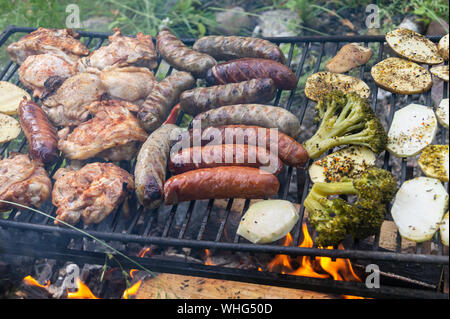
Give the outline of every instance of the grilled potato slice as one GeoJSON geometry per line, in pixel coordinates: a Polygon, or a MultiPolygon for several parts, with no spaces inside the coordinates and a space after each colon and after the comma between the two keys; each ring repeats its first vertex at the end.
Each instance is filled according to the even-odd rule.
{"type": "Polygon", "coordinates": [[[418,154],[433,141],[437,131],[437,121],[433,109],[423,105],[415,104],[411,104],[395,112],[388,134],[388,143],[386,147],[388,151],[397,157],[410,157],[418,154]]]}
{"type": "Polygon", "coordinates": [[[440,54],[436,45],[424,36],[414,31],[404,28],[400,28],[386,33],[386,41],[395,53],[404,58],[419,63],[434,65],[442,63],[444,61],[440,54]]]}
{"type": "Polygon", "coordinates": [[[376,158],[375,153],[368,148],[363,146],[358,146],[350,146],[339,150],[321,159],[314,162],[309,169],[309,174],[310,178],[313,183],[320,182],[338,182],[346,177],[355,178],[366,168],[375,164],[376,158]]]}
{"type": "Polygon", "coordinates": [[[369,98],[370,94],[370,90],[367,84],[363,81],[358,78],[338,73],[326,72],[324,71],[313,74],[307,79],[305,89],[305,96],[314,101],[319,101],[323,94],[331,91],[338,90],[342,91],[345,93],[354,92],[364,98],[369,98]]]}
{"type": "Polygon", "coordinates": [[[343,46],[333,58],[329,60],[326,66],[327,71],[331,72],[340,73],[344,73],[356,67],[366,64],[372,55],[372,49],[362,46],[357,43],[350,43],[343,46]]]}
{"type": "Polygon", "coordinates": [[[449,66],[447,65],[442,65],[440,66],[435,66],[430,69],[430,72],[435,76],[447,82],[449,82],[449,66]]]}
{"type": "Polygon", "coordinates": [[[19,87],[9,82],[5,81],[0,81],[0,112],[9,115],[16,115],[18,112],[18,108],[20,103],[23,99],[25,97],[31,101],[30,95],[26,91],[19,87]]]}
{"type": "Polygon", "coordinates": [[[418,161],[418,163],[421,169],[426,176],[438,179],[444,182],[449,182],[449,145],[428,145],[423,151],[418,161]]]}
{"type": "Polygon", "coordinates": [[[441,38],[441,39],[438,44],[438,49],[439,53],[444,60],[447,61],[449,58],[449,34],[448,34],[441,38]]]}
{"type": "Polygon", "coordinates": [[[0,113],[0,144],[10,141],[18,137],[21,131],[21,128],[19,122],[14,118],[8,115],[0,113]]]}
{"type": "Polygon", "coordinates": [[[430,72],[421,66],[413,62],[400,58],[392,57],[384,60],[373,66],[371,70],[371,74],[373,79],[377,85],[384,89],[394,93],[405,94],[416,94],[428,91],[431,87],[433,82],[430,72]]]}
{"type": "Polygon", "coordinates": [[[447,98],[441,101],[435,113],[438,121],[442,126],[448,129],[449,127],[449,99],[447,98]]]}

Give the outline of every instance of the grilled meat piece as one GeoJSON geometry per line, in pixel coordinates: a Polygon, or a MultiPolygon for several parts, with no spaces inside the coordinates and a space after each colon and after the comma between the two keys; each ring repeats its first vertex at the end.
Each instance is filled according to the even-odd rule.
{"type": "Polygon", "coordinates": [[[89,51],[79,40],[79,34],[71,29],[58,29],[38,28],[38,29],[23,37],[18,41],[13,43],[8,46],[7,50],[10,57],[15,63],[22,64],[28,56],[46,53],[52,54],[61,58],[69,63],[73,64],[82,56],[88,55],[89,51]]]}
{"type": "Polygon", "coordinates": [[[145,130],[140,127],[138,119],[129,111],[137,108],[130,103],[112,100],[106,100],[108,101],[94,102],[86,106],[86,110],[93,115],[93,118],[81,124],[69,134],[69,128],[65,128],[58,133],[59,137],[58,147],[68,158],[82,160],[94,157],[106,157],[110,161],[112,157],[115,161],[122,160],[131,160],[136,153],[132,145],[137,144],[134,142],[144,142],[148,136],[145,130]],[[125,151],[112,154],[111,149],[119,147],[125,147],[125,151]],[[103,152],[110,151],[107,153],[103,152]]]}
{"type": "Polygon", "coordinates": [[[134,185],[133,176],[126,171],[111,163],[90,163],[78,170],[74,170],[71,168],[62,168],[57,171],[55,175],[56,179],[52,194],[52,198],[53,204],[57,207],[55,224],[60,224],[60,220],[73,225],[78,223],[80,219],[86,224],[100,223],[103,220],[120,205],[123,201],[134,189],[134,185]]]}
{"type": "Polygon", "coordinates": [[[146,67],[152,70],[157,66],[157,56],[151,35],[145,35],[140,32],[134,37],[124,36],[117,27],[114,34],[108,37],[110,44],[102,47],[92,52],[89,56],[81,58],[78,62],[77,68],[80,72],[84,72],[90,68],[94,68],[101,70],[109,66],[117,66],[121,67],[130,66],[137,66],[146,67]]]}
{"type": "MultiPolygon", "coordinates": [[[[7,158],[0,160],[0,199],[17,203],[22,205],[29,206],[40,207],[43,203],[49,199],[52,187],[51,181],[42,165],[40,161],[31,160],[28,155],[16,153],[13,153],[7,158]]],[[[0,202],[0,211],[6,211],[12,208],[8,204],[0,202]]]]}
{"type": "Polygon", "coordinates": [[[54,94],[46,98],[43,102],[43,108],[51,122],[56,126],[62,127],[67,126],[75,126],[87,120],[89,113],[85,108],[85,106],[100,99],[105,92],[98,75],[91,73],[78,73],[64,81],[54,94]]]}
{"type": "Polygon", "coordinates": [[[156,82],[153,72],[146,68],[130,66],[128,67],[119,67],[115,66],[106,68],[99,73],[102,86],[110,99],[122,100],[127,101],[140,106],[152,90],[156,82]]]}
{"type": "Polygon", "coordinates": [[[27,57],[23,64],[19,67],[18,72],[19,78],[22,84],[27,88],[33,91],[33,97],[41,98],[45,95],[49,95],[48,86],[46,89],[46,82],[49,78],[56,77],[63,79],[67,78],[73,75],[74,73],[72,65],[56,55],[47,53],[27,57]]]}

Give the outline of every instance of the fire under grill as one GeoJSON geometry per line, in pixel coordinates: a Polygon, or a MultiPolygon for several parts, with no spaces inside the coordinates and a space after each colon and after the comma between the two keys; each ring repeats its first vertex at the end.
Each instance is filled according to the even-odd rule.
{"type": "MultiPolygon", "coordinates": [[[[306,237],[302,227],[307,221],[307,214],[302,204],[311,185],[308,175],[308,167],[296,168],[285,166],[279,175],[280,189],[277,198],[287,199],[299,205],[300,219],[290,234],[292,239],[287,243],[283,240],[267,245],[254,245],[235,234],[240,218],[252,201],[239,199],[194,201],[171,206],[162,206],[151,211],[143,210],[135,198],[131,198],[100,224],[87,227],[80,226],[82,231],[53,225],[53,218],[25,209],[13,209],[0,220],[0,253],[68,261],[78,264],[104,265],[106,249],[92,237],[99,239],[123,253],[113,255],[124,268],[137,268],[132,260],[155,272],[172,273],[271,285],[340,294],[387,298],[448,298],[448,249],[442,245],[440,238],[436,235],[431,242],[413,244],[402,239],[394,226],[390,231],[391,237],[387,238],[383,230],[371,238],[359,241],[347,239],[340,248],[322,249],[300,245],[306,237]],[[306,256],[313,260],[320,257],[328,257],[332,260],[347,258],[364,279],[358,282],[318,278],[278,272],[256,264],[252,267],[233,267],[225,263],[217,264],[199,262],[187,257],[206,252],[214,254],[224,252],[230,256],[234,255],[255,257],[268,256],[267,261],[278,255],[286,255],[293,258],[306,256]],[[379,288],[370,288],[364,283],[365,265],[376,264],[381,272],[381,283],[379,288]],[[183,252],[185,258],[162,258],[163,254],[138,254],[147,247],[154,251],[172,249],[183,252]]],[[[359,42],[371,48],[374,54],[369,63],[350,73],[364,80],[371,88],[370,102],[382,121],[389,127],[395,111],[404,105],[414,102],[430,106],[436,105],[435,98],[447,98],[448,84],[442,81],[434,83],[433,89],[423,94],[407,96],[389,93],[377,87],[370,77],[370,67],[389,56],[390,52],[384,41],[384,36],[312,36],[303,37],[269,38],[273,42],[288,49],[287,63],[295,72],[298,82],[297,90],[290,91],[278,91],[273,104],[290,110],[298,116],[302,125],[301,142],[313,134],[315,127],[312,121],[314,114],[314,103],[305,98],[303,90],[307,76],[323,69],[324,63],[346,43],[359,42]]],[[[392,170],[401,182],[422,174],[414,158],[398,159],[385,152],[379,158],[378,166],[392,170]]],[[[0,36],[1,55],[6,55],[6,45],[35,29],[30,28],[10,26],[0,36]]],[[[84,43],[91,51],[107,43],[108,34],[79,31],[84,43]]],[[[0,79],[21,86],[17,73],[19,65],[10,61],[0,66],[0,79]]],[[[26,138],[22,135],[16,140],[0,145],[0,153],[3,158],[11,152],[27,152],[26,138]]],[[[448,144],[448,131],[441,128],[436,138],[438,144],[448,144]]],[[[39,209],[55,218],[55,207],[49,201],[39,209]]],[[[56,164],[47,168],[51,177],[65,162],[63,157],[56,164]]],[[[173,68],[163,68],[160,60],[156,74],[169,75],[173,68]]],[[[119,163],[121,167],[133,173],[134,161],[119,163]]],[[[387,215],[385,224],[393,225],[392,217],[387,215]]],[[[185,39],[187,45],[193,44],[194,39],[185,39]]],[[[311,238],[315,238],[314,231],[310,228],[311,238]]],[[[434,42],[438,41],[438,37],[430,37],[434,42]]]]}

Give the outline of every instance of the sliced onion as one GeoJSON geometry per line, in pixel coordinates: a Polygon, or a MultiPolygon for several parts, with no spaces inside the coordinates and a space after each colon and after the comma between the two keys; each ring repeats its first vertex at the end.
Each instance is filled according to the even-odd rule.
{"type": "Polygon", "coordinates": [[[297,210],[291,202],[284,200],[265,200],[253,203],[242,218],[236,233],[253,243],[258,244],[270,243],[280,239],[287,235],[295,225],[299,217],[297,210]]]}
{"type": "Polygon", "coordinates": [[[397,226],[401,236],[412,241],[419,242],[430,240],[439,228],[443,217],[448,207],[448,194],[439,180],[433,178],[423,177],[418,177],[404,182],[397,193],[391,210],[391,214],[395,223],[397,226]]]}

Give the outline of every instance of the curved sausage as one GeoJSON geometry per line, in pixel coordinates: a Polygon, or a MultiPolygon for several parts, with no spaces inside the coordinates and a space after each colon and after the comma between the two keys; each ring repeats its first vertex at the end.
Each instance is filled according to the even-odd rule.
{"type": "Polygon", "coordinates": [[[297,85],[296,77],[290,68],[278,62],[269,59],[247,58],[243,58],[241,59],[233,60],[215,65],[207,72],[205,79],[208,85],[215,85],[240,82],[256,78],[271,78],[274,82],[276,87],[280,89],[291,90],[295,89],[297,85]]]}
{"type": "Polygon", "coordinates": [[[56,130],[49,121],[45,113],[39,105],[32,101],[25,99],[23,99],[19,106],[19,120],[29,145],[29,152],[32,159],[39,160],[46,164],[53,163],[59,158],[59,152],[57,147],[58,143],[57,133],[56,130]]]}
{"type": "Polygon", "coordinates": [[[136,194],[139,201],[144,207],[151,209],[158,207],[163,199],[163,189],[166,178],[167,165],[171,146],[178,139],[182,129],[175,125],[171,124],[164,124],[150,135],[142,146],[138,154],[134,173],[135,177],[136,194]]]}
{"type": "Polygon", "coordinates": [[[230,83],[230,84],[196,88],[183,92],[180,98],[180,106],[183,111],[191,115],[195,115],[213,108],[228,105],[254,103],[263,103],[271,101],[274,97],[276,93],[276,87],[275,87],[272,79],[268,78],[264,79],[254,79],[237,83],[230,83]]]}
{"type": "Polygon", "coordinates": [[[190,73],[184,72],[176,72],[155,85],[152,90],[143,103],[139,108],[137,115],[143,128],[148,132],[150,132],[158,128],[166,119],[172,108],[176,103],[177,105],[181,93],[186,90],[191,89],[195,84],[195,80],[190,73]]]}
{"type": "Polygon", "coordinates": [[[279,187],[279,183],[277,179],[274,175],[262,172],[259,168],[245,167],[230,166],[226,167],[207,168],[190,171],[174,176],[167,180],[164,187],[165,204],[176,204],[183,201],[213,199],[236,198],[243,198],[247,199],[258,198],[266,198],[277,194],[279,187]]]}
{"type": "Polygon", "coordinates": [[[209,168],[221,166],[242,166],[259,168],[269,173],[276,175],[280,172],[283,166],[281,161],[276,154],[273,154],[265,148],[252,145],[235,144],[224,144],[220,145],[196,146],[191,148],[183,149],[179,152],[171,155],[169,163],[169,170],[174,174],[178,174],[197,169],[204,168],[209,168]]]}
{"type": "Polygon", "coordinates": [[[256,104],[240,104],[236,105],[225,106],[198,114],[194,119],[191,124],[195,129],[197,125],[200,125],[202,129],[212,126],[233,125],[254,125],[269,128],[276,128],[280,131],[290,136],[295,139],[299,138],[300,130],[300,123],[298,119],[294,114],[283,108],[272,106],[256,104]]]}
{"type": "Polygon", "coordinates": [[[276,132],[277,135],[271,135],[271,130],[269,129],[257,126],[233,125],[225,125],[217,127],[209,127],[197,132],[194,130],[189,130],[189,145],[194,145],[194,134],[199,139],[200,145],[233,144],[256,145],[261,147],[263,146],[273,153],[277,153],[282,162],[289,166],[300,167],[304,166],[308,159],[308,155],[303,146],[291,137],[279,131],[276,132]]]}
{"type": "Polygon", "coordinates": [[[211,56],[218,60],[227,60],[250,57],[253,58],[260,58],[269,59],[285,64],[285,58],[284,54],[279,47],[270,41],[258,38],[235,36],[207,36],[199,39],[193,44],[193,49],[211,56]]]}
{"type": "Polygon", "coordinates": [[[170,31],[167,29],[163,29],[156,35],[156,45],[159,52],[165,61],[175,69],[190,72],[196,77],[203,78],[208,70],[217,63],[214,58],[206,54],[198,52],[189,48],[170,31]]]}

